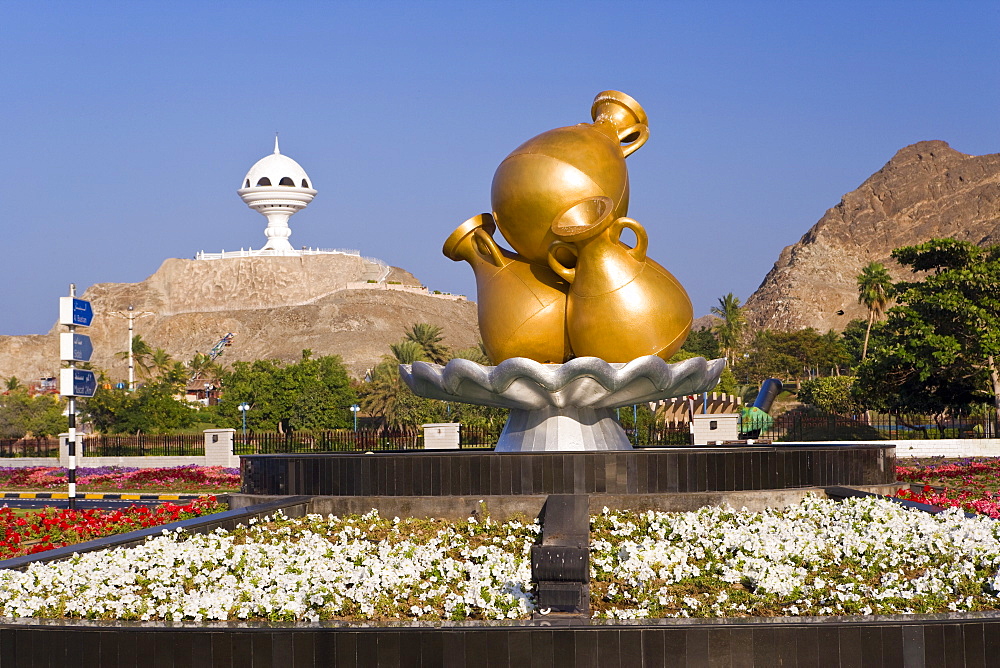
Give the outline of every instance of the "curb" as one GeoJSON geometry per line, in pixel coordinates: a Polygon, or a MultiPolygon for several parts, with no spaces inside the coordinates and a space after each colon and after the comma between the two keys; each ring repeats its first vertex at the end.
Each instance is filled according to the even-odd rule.
{"type": "MultiPolygon", "coordinates": [[[[189,501],[210,494],[140,494],[118,493],[77,493],[75,498],[79,500],[130,500],[153,501],[176,501],[180,500],[189,501]]],[[[0,499],[46,499],[67,500],[69,496],[67,492],[1,492],[0,499]]]]}

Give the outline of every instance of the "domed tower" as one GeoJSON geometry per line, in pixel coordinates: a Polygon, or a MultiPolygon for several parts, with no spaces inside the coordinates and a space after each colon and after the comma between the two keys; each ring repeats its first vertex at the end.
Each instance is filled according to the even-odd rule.
{"type": "Polygon", "coordinates": [[[237,192],[246,204],[267,218],[268,224],[265,230],[267,242],[261,250],[275,251],[279,254],[298,254],[288,241],[291,232],[288,222],[290,216],[308,205],[317,193],[311,186],[311,181],[301,166],[295,161],[280,153],[277,135],[273,154],[266,156],[253,165],[245,177],[242,186],[237,192]]]}

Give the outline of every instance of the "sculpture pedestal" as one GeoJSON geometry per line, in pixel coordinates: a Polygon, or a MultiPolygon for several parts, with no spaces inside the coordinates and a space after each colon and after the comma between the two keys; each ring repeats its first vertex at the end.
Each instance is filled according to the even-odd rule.
{"type": "Polygon", "coordinates": [[[539,409],[529,410],[512,409],[495,449],[496,452],[579,451],[604,451],[633,449],[625,432],[616,419],[612,409],[597,409],[573,406],[562,408],[547,406],[539,409]]]}
{"type": "Polygon", "coordinates": [[[608,363],[593,357],[576,358],[564,364],[542,364],[526,358],[511,358],[492,368],[463,359],[454,359],[444,366],[421,362],[400,366],[401,376],[414,393],[429,398],[508,408],[510,415],[496,447],[496,452],[562,452],[631,450],[632,446],[612,412],[615,408],[707,391],[715,386],[725,365],[725,359],[707,361],[703,358],[694,358],[670,365],[657,356],[645,356],[627,363],[608,363]]]}

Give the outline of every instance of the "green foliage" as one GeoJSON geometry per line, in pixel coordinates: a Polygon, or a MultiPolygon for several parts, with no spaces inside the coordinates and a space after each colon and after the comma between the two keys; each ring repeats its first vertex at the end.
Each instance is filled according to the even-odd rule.
{"type": "Polygon", "coordinates": [[[689,334],[681,349],[692,354],[692,356],[700,356],[710,360],[719,358],[721,354],[718,340],[711,330],[707,328],[703,328],[698,330],[692,330],[689,334]]]}
{"type": "Polygon", "coordinates": [[[740,299],[731,293],[719,299],[719,305],[711,308],[711,313],[722,319],[712,328],[718,339],[719,346],[731,363],[735,359],[743,337],[743,332],[746,321],[740,299]]]}
{"type": "Polygon", "coordinates": [[[14,388],[0,395],[0,438],[20,438],[28,434],[35,436],[50,436],[66,430],[68,424],[67,419],[63,414],[63,402],[59,397],[51,395],[30,396],[23,386],[15,385],[14,388]]]}
{"type": "Polygon", "coordinates": [[[797,397],[803,404],[808,404],[825,412],[841,415],[855,415],[861,412],[863,408],[853,394],[853,389],[855,378],[851,376],[829,376],[802,381],[797,397]]]}
{"type": "Polygon", "coordinates": [[[125,389],[107,389],[100,384],[94,396],[84,401],[82,410],[83,418],[92,423],[97,431],[103,433],[135,433],[162,434],[189,427],[197,420],[198,411],[185,401],[177,399],[179,391],[176,383],[162,381],[147,383],[131,392],[125,389]]]}
{"type": "Polygon", "coordinates": [[[841,338],[834,332],[821,334],[811,327],[800,330],[788,332],[762,330],[756,333],[745,354],[737,358],[733,371],[736,378],[746,384],[760,384],[764,379],[772,377],[787,380],[813,377],[834,371],[851,360],[841,338]]]}
{"type": "Polygon", "coordinates": [[[445,364],[451,357],[449,350],[442,342],[442,327],[425,323],[415,323],[405,332],[406,340],[417,344],[423,351],[424,358],[436,364],[445,364]]]}
{"type": "Polygon", "coordinates": [[[890,309],[884,326],[873,335],[868,358],[858,367],[858,393],[869,407],[890,412],[908,411],[939,415],[969,412],[970,405],[991,398],[1000,413],[1000,374],[997,367],[997,357],[1000,353],[1000,246],[981,247],[951,239],[935,239],[924,244],[897,249],[892,256],[915,272],[928,272],[922,280],[897,283],[893,289],[898,305],[890,309]]]}
{"type": "MultiPolygon", "coordinates": [[[[841,340],[850,360],[847,364],[853,369],[861,362],[864,349],[864,342],[868,329],[866,320],[858,319],[852,319],[845,327],[841,334],[841,340]]],[[[873,323],[873,331],[878,329],[882,323],[873,323]]]]}
{"type": "MultiPolygon", "coordinates": [[[[734,395],[739,394],[739,386],[729,364],[727,365],[721,374],[718,385],[710,391],[734,395]]],[[[700,354],[686,350],[682,348],[667,361],[672,364],[696,357],[705,357],[705,355],[700,354]]]]}
{"type": "Polygon", "coordinates": [[[857,300],[869,310],[868,322],[862,347],[862,359],[866,358],[871,329],[874,321],[882,315],[892,296],[893,288],[891,279],[884,265],[874,261],[867,264],[857,278],[859,296],[857,300]]]}
{"type": "Polygon", "coordinates": [[[357,394],[351,383],[340,356],[325,356],[313,359],[310,351],[304,350],[301,360],[287,365],[275,360],[257,360],[253,362],[234,362],[230,371],[223,374],[222,382],[225,390],[215,410],[222,425],[237,428],[243,424],[238,406],[245,401],[251,406],[247,414],[248,427],[260,431],[297,430],[326,430],[353,426],[353,418],[349,409],[357,400],[357,394]]]}

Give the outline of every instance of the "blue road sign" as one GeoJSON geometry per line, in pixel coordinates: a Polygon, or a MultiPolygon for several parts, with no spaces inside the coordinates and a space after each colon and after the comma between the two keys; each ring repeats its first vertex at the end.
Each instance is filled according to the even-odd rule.
{"type": "Polygon", "coordinates": [[[89,370],[68,368],[60,370],[60,394],[64,396],[89,397],[93,396],[97,387],[97,378],[94,372],[89,370]]]}
{"type": "Polygon", "coordinates": [[[73,333],[60,333],[60,359],[64,361],[74,361],[85,362],[90,360],[93,352],[93,346],[90,337],[86,335],[73,333]]]}
{"type": "Polygon", "coordinates": [[[70,326],[90,326],[93,319],[93,310],[89,301],[84,300],[73,297],[60,297],[60,317],[59,324],[70,326]]]}

